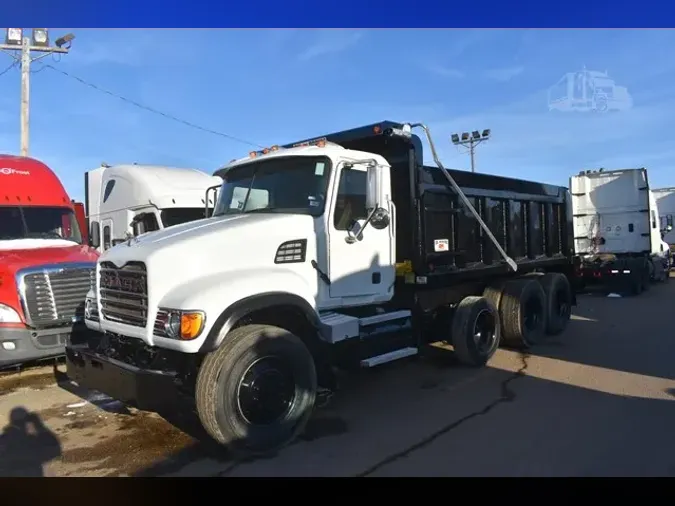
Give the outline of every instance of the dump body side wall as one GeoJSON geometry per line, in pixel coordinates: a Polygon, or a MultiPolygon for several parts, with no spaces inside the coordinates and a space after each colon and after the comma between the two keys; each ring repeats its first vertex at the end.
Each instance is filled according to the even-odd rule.
{"type": "MultiPolygon", "coordinates": [[[[460,186],[502,247],[521,267],[531,269],[540,265],[569,264],[571,260],[567,207],[568,191],[562,187],[481,174],[450,170],[450,173],[460,186]]],[[[503,258],[471,213],[445,183],[445,179],[438,169],[424,166],[421,187],[422,219],[424,260],[430,272],[480,271],[487,268],[506,267],[503,258]]]]}

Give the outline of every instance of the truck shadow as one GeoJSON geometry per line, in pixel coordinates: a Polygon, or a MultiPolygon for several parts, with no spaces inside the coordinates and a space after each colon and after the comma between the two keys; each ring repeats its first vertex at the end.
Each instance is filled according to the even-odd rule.
{"type": "Polygon", "coordinates": [[[351,376],[329,407],[318,411],[313,421],[320,429],[317,437],[312,437],[312,423],[303,437],[275,455],[246,461],[224,461],[224,451],[203,440],[139,472],[135,476],[260,476],[483,475],[527,476],[558,475],[588,476],[605,475],[666,475],[674,473],[672,455],[675,450],[675,440],[666,436],[675,421],[674,400],[632,397],[527,375],[529,357],[521,356],[521,367],[512,372],[492,367],[477,370],[458,368],[440,368],[415,360],[351,376]],[[333,429],[321,433],[322,424],[333,429]]]}
{"type": "Polygon", "coordinates": [[[327,408],[318,410],[300,439],[277,454],[246,461],[233,460],[205,434],[194,416],[190,425],[170,414],[163,417],[196,439],[196,443],[138,472],[136,476],[176,475],[339,476],[379,474],[390,468],[395,475],[563,475],[666,474],[675,472],[671,457],[675,442],[663,445],[663,438],[675,421],[672,398],[662,387],[642,392],[627,391],[612,379],[623,372],[646,376],[650,382],[673,378],[670,358],[675,355],[675,341],[666,337],[668,315],[654,302],[675,290],[674,285],[655,285],[639,298],[599,298],[585,305],[583,295],[567,330],[562,335],[529,350],[527,355],[511,350],[500,350],[488,368],[475,370],[458,366],[450,353],[443,359],[412,359],[343,375],[340,390],[327,408]],[[604,368],[606,383],[597,388],[597,368],[604,368]],[[519,458],[517,448],[530,448],[534,455],[519,458]],[[527,370],[531,361],[543,361],[534,371],[527,370]],[[645,427],[635,438],[634,427],[645,427]],[[591,366],[586,370],[578,370],[579,365],[591,366]],[[433,449],[446,446],[448,451],[433,449]]]}
{"type": "Polygon", "coordinates": [[[597,293],[580,296],[568,328],[562,336],[552,338],[547,342],[532,348],[531,353],[537,356],[655,378],[675,379],[675,368],[672,364],[672,358],[675,354],[675,338],[671,330],[670,311],[665,302],[675,298],[675,285],[672,281],[666,284],[652,284],[650,290],[636,297],[608,298],[597,293]]]}

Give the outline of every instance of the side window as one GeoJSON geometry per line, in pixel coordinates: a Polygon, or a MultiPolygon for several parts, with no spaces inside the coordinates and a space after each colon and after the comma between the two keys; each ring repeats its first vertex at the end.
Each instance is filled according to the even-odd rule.
{"type": "Polygon", "coordinates": [[[104,190],[103,203],[107,201],[110,196],[115,185],[116,180],[109,180],[104,190]]]}
{"type": "Polygon", "coordinates": [[[652,228],[657,228],[657,225],[656,214],[654,210],[652,210],[651,213],[652,228]]]}
{"type": "Polygon", "coordinates": [[[357,220],[367,218],[366,201],[367,179],[367,172],[350,168],[343,168],[340,178],[334,216],[334,227],[338,230],[348,230],[351,225],[357,220]]]}
{"type": "Polygon", "coordinates": [[[110,226],[106,225],[103,230],[103,249],[106,250],[110,248],[111,239],[110,226]]]}
{"type": "Polygon", "coordinates": [[[93,221],[90,225],[90,246],[97,249],[100,245],[100,230],[98,221],[93,221]]]}
{"type": "Polygon", "coordinates": [[[149,232],[159,230],[158,222],[155,214],[151,213],[145,213],[140,215],[133,221],[132,225],[133,231],[133,235],[136,236],[149,232]]]}

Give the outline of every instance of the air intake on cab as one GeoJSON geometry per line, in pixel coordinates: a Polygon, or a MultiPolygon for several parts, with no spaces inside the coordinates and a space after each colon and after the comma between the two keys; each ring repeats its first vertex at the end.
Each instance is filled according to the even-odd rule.
{"type": "Polygon", "coordinates": [[[281,244],[277,250],[275,258],[275,264],[290,263],[301,263],[305,261],[306,255],[307,239],[301,239],[299,240],[288,241],[281,244]]]}

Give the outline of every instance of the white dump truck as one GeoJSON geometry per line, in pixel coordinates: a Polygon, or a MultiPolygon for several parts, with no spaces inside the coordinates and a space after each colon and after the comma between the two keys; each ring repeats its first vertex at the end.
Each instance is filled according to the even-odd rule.
{"type": "Polygon", "coordinates": [[[334,370],[376,366],[435,349],[452,354],[466,366],[483,367],[501,344],[525,349],[565,329],[576,300],[569,282],[574,273],[569,192],[563,187],[443,168],[425,126],[384,122],[280,147],[274,146],[232,162],[217,172],[223,181],[212,217],[143,236],[103,253],[97,266],[96,285],[85,301],[85,319],[92,332],[88,339],[67,346],[68,375],[77,383],[143,409],[162,411],[182,397],[192,400],[204,428],[218,442],[241,454],[268,453],[290,442],[304,427],[318,398],[336,388],[334,370]],[[426,133],[437,167],[424,166],[421,141],[412,128],[426,133]]]}
{"type": "Polygon", "coordinates": [[[667,281],[669,269],[668,249],[663,240],[658,210],[654,193],[650,190],[647,171],[644,167],[639,169],[597,170],[586,170],[570,178],[570,190],[572,196],[575,252],[579,259],[578,282],[582,285],[593,283],[605,285],[611,291],[637,295],[648,289],[652,281],[667,281]]]}

